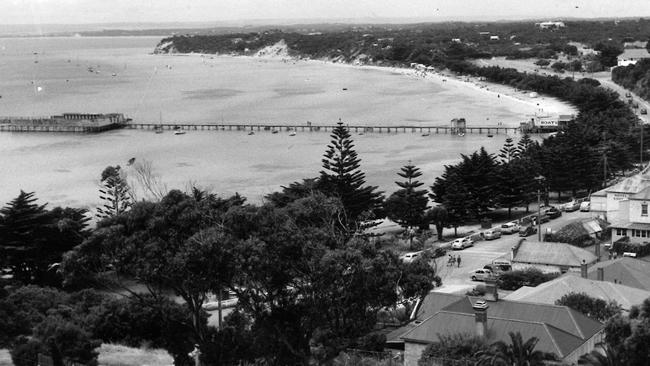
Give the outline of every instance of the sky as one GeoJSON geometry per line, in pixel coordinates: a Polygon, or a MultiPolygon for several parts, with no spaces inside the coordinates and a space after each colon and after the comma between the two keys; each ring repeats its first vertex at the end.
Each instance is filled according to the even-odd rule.
{"type": "Polygon", "coordinates": [[[468,20],[479,20],[564,18],[627,17],[650,17],[650,0],[0,0],[0,24],[68,24],[162,22],[201,22],[222,21],[315,19],[320,20],[352,19],[377,20],[400,18],[417,18],[429,21],[468,20]]]}

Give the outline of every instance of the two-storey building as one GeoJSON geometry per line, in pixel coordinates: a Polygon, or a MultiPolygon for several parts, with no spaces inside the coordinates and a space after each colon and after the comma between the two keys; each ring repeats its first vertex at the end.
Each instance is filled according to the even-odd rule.
{"type": "Polygon", "coordinates": [[[649,214],[650,198],[650,186],[637,193],[629,195],[627,199],[623,200],[618,203],[618,213],[615,219],[611,219],[612,239],[612,243],[624,237],[628,237],[631,243],[639,243],[650,242],[650,218],[649,214]]]}

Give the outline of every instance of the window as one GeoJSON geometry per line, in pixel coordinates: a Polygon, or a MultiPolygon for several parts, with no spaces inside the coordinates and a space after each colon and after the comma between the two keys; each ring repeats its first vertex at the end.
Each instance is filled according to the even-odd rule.
{"type": "Polygon", "coordinates": [[[617,228],[616,231],[616,235],[619,236],[627,236],[627,231],[628,230],[624,229],[617,228]]]}
{"type": "Polygon", "coordinates": [[[647,234],[647,230],[641,230],[641,234],[642,234],[641,236],[645,238],[647,234]]]}
{"type": "Polygon", "coordinates": [[[641,216],[648,216],[648,204],[644,203],[642,204],[641,205],[641,216]]]}

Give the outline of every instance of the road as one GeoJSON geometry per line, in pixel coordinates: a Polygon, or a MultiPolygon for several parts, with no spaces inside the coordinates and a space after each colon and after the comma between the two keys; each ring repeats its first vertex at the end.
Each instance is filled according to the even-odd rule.
{"type": "MultiPolygon", "coordinates": [[[[470,247],[463,250],[450,251],[447,253],[461,257],[461,263],[460,267],[455,266],[451,267],[447,267],[448,256],[441,257],[436,260],[436,266],[438,274],[442,280],[443,285],[435,291],[444,292],[454,292],[465,291],[471,289],[482,282],[477,282],[471,281],[470,274],[473,270],[478,269],[498,258],[504,258],[509,259],[510,251],[517,243],[521,238],[516,234],[510,234],[494,240],[476,242],[473,247],[470,247]]],[[[561,217],[554,219],[547,223],[541,225],[542,234],[549,229],[555,231],[565,226],[570,221],[580,218],[589,218],[593,216],[593,213],[576,211],[575,212],[563,213],[561,217]]],[[[527,237],[527,240],[538,240],[536,235],[527,237]]]]}

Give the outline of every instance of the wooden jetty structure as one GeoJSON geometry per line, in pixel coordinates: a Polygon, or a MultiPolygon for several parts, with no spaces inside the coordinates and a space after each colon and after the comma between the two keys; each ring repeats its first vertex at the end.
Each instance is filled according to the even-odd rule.
{"type": "Polygon", "coordinates": [[[0,117],[0,132],[56,132],[79,133],[96,133],[124,127],[130,120],[124,117],[124,115],[119,113],[100,114],[88,113],[65,113],[61,115],[45,117],[0,117]]]}
{"type": "MultiPolygon", "coordinates": [[[[270,132],[279,131],[312,132],[325,132],[332,131],[337,125],[289,124],[216,124],[158,123],[145,123],[129,122],[123,128],[132,129],[156,130],[219,131],[243,131],[247,132],[252,131],[266,131],[270,132]]],[[[455,126],[436,126],[402,125],[387,126],[369,125],[346,125],[349,131],[357,133],[396,133],[449,134],[475,133],[482,134],[499,134],[518,133],[521,129],[518,127],[496,126],[480,126],[472,127],[464,126],[462,130],[455,126]]]]}

